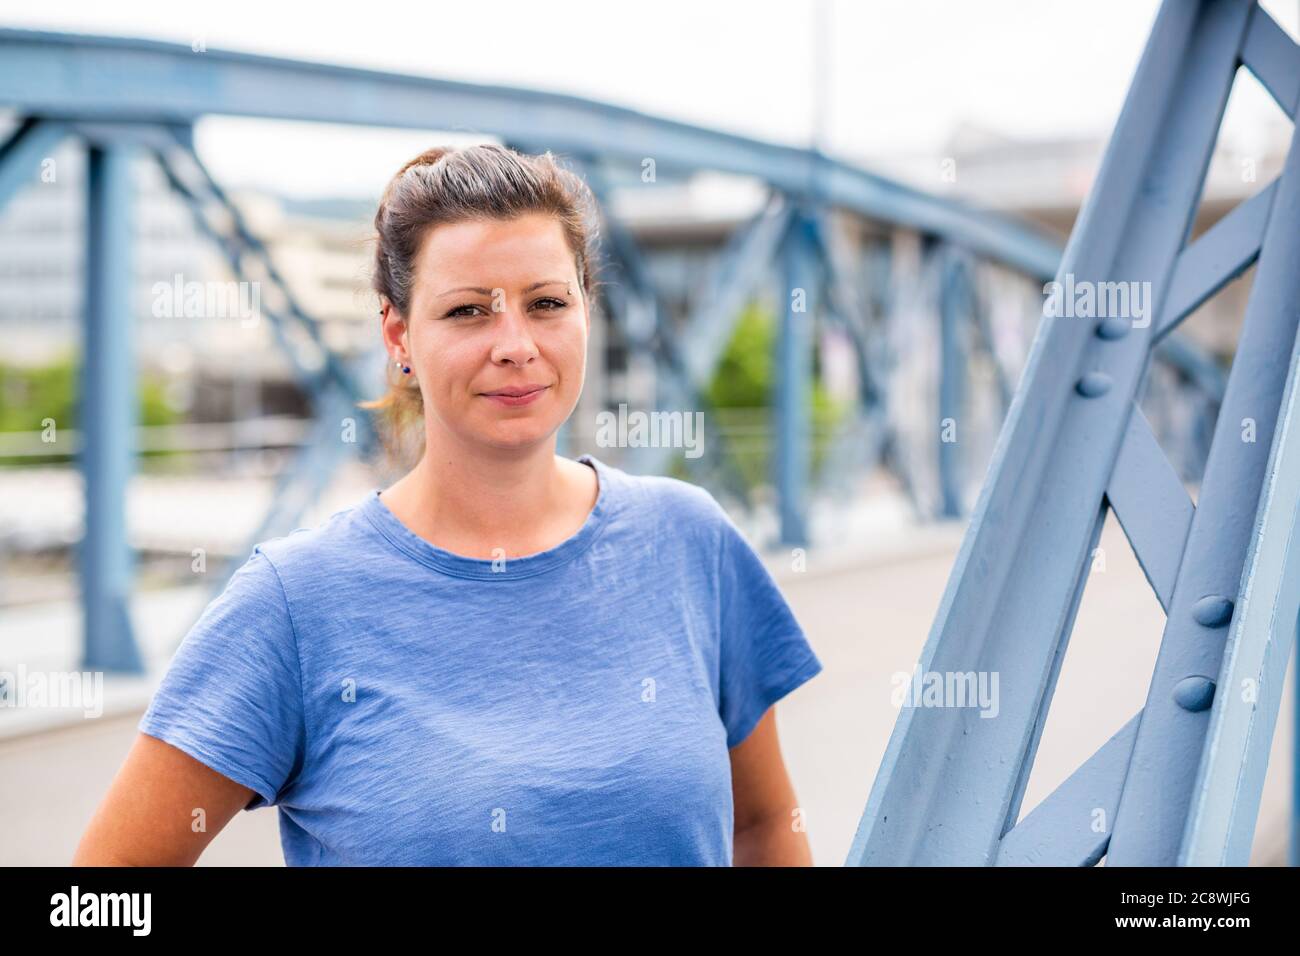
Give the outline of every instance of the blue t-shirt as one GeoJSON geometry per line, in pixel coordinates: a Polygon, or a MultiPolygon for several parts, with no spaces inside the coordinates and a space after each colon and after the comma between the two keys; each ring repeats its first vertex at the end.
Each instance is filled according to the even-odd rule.
{"type": "Polygon", "coordinates": [[[734,819],[728,749],[742,742],[771,705],[823,669],[766,568],[709,492],[675,478],[635,476],[584,454],[600,482],[597,503],[578,532],[549,551],[502,560],[472,559],[439,548],[409,530],[379,498],[379,488],[320,524],[261,542],[183,640],[138,727],[257,792],[245,809],[278,805],[282,848],[288,865],[732,865],[734,819]]]}

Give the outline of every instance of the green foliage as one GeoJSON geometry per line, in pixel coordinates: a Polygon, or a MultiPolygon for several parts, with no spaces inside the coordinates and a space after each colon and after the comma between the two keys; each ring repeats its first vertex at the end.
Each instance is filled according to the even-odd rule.
{"type": "MultiPolygon", "coordinates": [[[[752,301],[741,314],[707,391],[716,422],[727,438],[727,450],[750,489],[770,482],[773,465],[773,440],[775,425],[773,394],[776,381],[774,353],[779,328],[776,317],[752,301]]],[[[808,400],[812,413],[812,471],[817,474],[828,451],[833,430],[850,407],[850,403],[834,401],[824,387],[819,360],[815,359],[808,400]]]]}
{"type": "Polygon", "coordinates": [[[76,368],[71,358],[65,358],[43,366],[22,367],[0,362],[0,432],[39,431],[45,418],[52,418],[59,427],[71,427],[76,415],[75,398],[75,382],[76,368]]]}
{"type": "Polygon", "coordinates": [[[773,352],[776,334],[776,324],[774,317],[764,311],[755,303],[750,303],[742,313],[734,328],[732,338],[724,352],[709,388],[709,398],[714,408],[757,408],[769,406],[774,378],[773,352]]]}
{"type": "MultiPolygon", "coordinates": [[[[52,419],[59,430],[79,429],[81,412],[78,399],[78,384],[80,377],[80,359],[75,353],[70,353],[46,365],[22,366],[0,362],[0,432],[41,432],[47,419],[52,419]]],[[[168,425],[180,421],[181,417],[166,400],[166,382],[155,376],[142,376],[137,381],[137,423],[141,425],[168,425]]],[[[67,455],[0,457],[0,463],[8,465],[30,465],[69,462],[67,455]]]]}

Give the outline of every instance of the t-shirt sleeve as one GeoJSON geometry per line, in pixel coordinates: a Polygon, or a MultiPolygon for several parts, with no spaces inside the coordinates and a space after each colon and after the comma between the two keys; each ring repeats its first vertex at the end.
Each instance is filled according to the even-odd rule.
{"type": "Polygon", "coordinates": [[[775,703],[824,669],[767,568],[724,511],[719,560],[720,612],[720,714],[727,731],[727,748],[735,747],[747,737],[768,709],[775,703]]]}
{"type": "Polygon", "coordinates": [[[296,636],[281,582],[271,561],[258,545],[184,637],[138,726],[140,731],[173,745],[214,770],[256,792],[245,810],[275,804],[279,793],[300,766],[305,740],[301,681],[296,636]]]}

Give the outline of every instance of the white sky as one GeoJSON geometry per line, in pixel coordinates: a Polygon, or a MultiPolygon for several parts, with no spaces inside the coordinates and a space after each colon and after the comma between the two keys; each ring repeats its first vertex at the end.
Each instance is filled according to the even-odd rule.
{"type": "MultiPolygon", "coordinates": [[[[806,145],[814,131],[817,80],[816,4],[805,0],[657,0],[653,3],[483,0],[418,4],[389,0],[333,5],[244,0],[181,4],[171,0],[62,0],[52,5],[0,0],[0,22],[3,26],[147,37],[257,53],[464,80],[518,85],[575,93],[682,120],[776,141],[806,145]]],[[[939,154],[957,123],[970,122],[1016,138],[1108,135],[1159,6],[1152,0],[827,0],[831,27],[822,68],[827,98],[824,145],[833,153],[858,160],[915,153],[939,154]]],[[[295,195],[375,195],[397,166],[433,140],[425,134],[390,131],[369,134],[318,127],[220,119],[203,121],[199,146],[218,176],[231,185],[252,184],[295,195]]],[[[1254,91],[1229,118],[1228,135],[1249,136],[1276,107],[1254,91]]],[[[1295,37],[1300,0],[1266,0],[1264,6],[1295,37]]]]}

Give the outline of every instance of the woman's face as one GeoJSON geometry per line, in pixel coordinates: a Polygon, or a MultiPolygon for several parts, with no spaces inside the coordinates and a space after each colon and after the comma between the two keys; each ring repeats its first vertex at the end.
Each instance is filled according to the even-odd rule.
{"type": "Polygon", "coordinates": [[[473,221],[436,226],[426,234],[415,263],[409,316],[404,327],[395,309],[388,309],[383,330],[389,353],[405,358],[422,391],[427,427],[446,429],[462,442],[509,449],[533,445],[550,437],[574,410],[584,382],[589,316],[572,252],[556,217],[533,213],[514,220],[473,221]]]}

